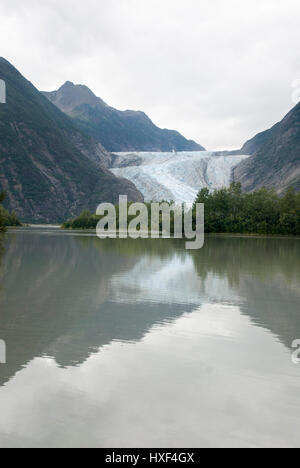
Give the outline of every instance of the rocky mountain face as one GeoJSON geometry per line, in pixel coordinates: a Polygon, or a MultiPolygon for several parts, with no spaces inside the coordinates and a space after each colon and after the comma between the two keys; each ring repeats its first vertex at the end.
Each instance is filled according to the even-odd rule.
{"type": "Polygon", "coordinates": [[[105,150],[100,141],[84,134],[74,121],[63,113],[47,99],[8,62],[0,57],[0,78],[6,82],[7,96],[7,104],[0,104],[0,191],[5,190],[7,194],[6,207],[15,211],[23,221],[33,222],[58,222],[79,214],[82,209],[88,208],[94,211],[97,205],[102,202],[117,202],[119,194],[127,194],[132,201],[144,199],[132,183],[118,178],[108,171],[111,155],[105,150]]]}
{"type": "Polygon", "coordinates": [[[75,85],[71,82],[67,82],[57,91],[43,93],[47,98],[61,110],[75,119],[80,128],[97,140],[101,142],[108,150],[113,152],[132,151],[150,151],[155,152],[176,150],[177,151],[201,151],[205,149],[202,146],[193,141],[185,139],[181,134],[175,131],[157,128],[145,113],[136,111],[120,111],[109,106],[102,100],[94,95],[90,89],[82,85],[75,85]]]}
{"type": "Polygon", "coordinates": [[[280,193],[282,193],[292,186],[298,191],[300,191],[300,102],[281,122],[277,124],[271,129],[258,135],[244,145],[243,149],[245,153],[252,154],[252,156],[238,165],[233,172],[233,177],[235,181],[241,181],[244,191],[252,191],[260,188],[265,185],[268,188],[274,188],[280,193]]]}
{"type": "Polygon", "coordinates": [[[258,134],[244,144],[240,151],[241,153],[245,154],[250,155],[254,154],[259,150],[275,135],[280,124],[279,123],[278,123],[271,128],[258,134]]]}

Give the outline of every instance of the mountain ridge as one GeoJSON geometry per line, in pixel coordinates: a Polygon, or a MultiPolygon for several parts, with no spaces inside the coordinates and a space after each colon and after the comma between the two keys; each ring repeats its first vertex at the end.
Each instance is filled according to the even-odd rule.
{"type": "Polygon", "coordinates": [[[300,192],[300,101],[284,118],[283,120],[275,125],[271,129],[257,135],[246,143],[243,148],[248,147],[248,151],[253,151],[252,156],[238,165],[233,171],[233,179],[242,183],[242,186],[245,191],[254,191],[264,186],[268,188],[274,188],[280,193],[284,193],[288,188],[293,187],[300,192]]]}
{"type": "Polygon", "coordinates": [[[240,151],[245,153],[246,154],[250,155],[254,154],[264,146],[272,137],[275,134],[279,127],[280,123],[277,123],[269,129],[268,129],[257,134],[252,138],[246,142],[243,146],[240,151]]]}
{"type": "Polygon", "coordinates": [[[6,82],[7,96],[7,103],[0,106],[0,190],[7,192],[6,208],[14,210],[23,221],[32,222],[60,222],[86,208],[94,210],[100,202],[117,202],[119,194],[127,194],[132,201],[141,201],[143,198],[132,183],[118,178],[108,171],[111,155],[100,142],[83,133],[73,120],[62,112],[48,100],[5,59],[0,57],[0,78],[6,82]]]}
{"type": "Polygon", "coordinates": [[[151,120],[144,112],[129,110],[121,111],[114,108],[105,103],[102,99],[98,97],[85,85],[76,85],[70,81],[68,81],[56,91],[48,92],[42,92],[51,102],[65,112],[75,120],[82,130],[101,142],[110,152],[135,151],[172,151],[173,149],[177,151],[204,151],[204,147],[198,144],[192,140],[188,140],[175,130],[161,129],[154,124],[151,120]]]}

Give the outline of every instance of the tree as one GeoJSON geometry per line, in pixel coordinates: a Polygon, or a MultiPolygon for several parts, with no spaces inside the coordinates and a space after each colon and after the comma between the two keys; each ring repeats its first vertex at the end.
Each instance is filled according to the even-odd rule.
{"type": "MultiPolygon", "coordinates": [[[[196,203],[205,203],[205,232],[210,233],[245,233],[276,234],[300,234],[300,193],[296,194],[293,188],[289,189],[282,198],[273,190],[262,188],[258,191],[246,194],[242,192],[242,186],[238,183],[232,183],[229,188],[222,188],[218,190],[211,191],[207,188],[201,189],[197,197],[196,203]]],[[[196,208],[194,204],[194,214],[196,208]]]]}
{"type": "Polygon", "coordinates": [[[18,220],[15,212],[14,212],[10,214],[7,210],[6,211],[2,205],[3,201],[4,201],[6,196],[5,192],[1,191],[3,192],[0,192],[0,231],[4,231],[7,226],[21,226],[21,224],[19,220],[18,220]]]}

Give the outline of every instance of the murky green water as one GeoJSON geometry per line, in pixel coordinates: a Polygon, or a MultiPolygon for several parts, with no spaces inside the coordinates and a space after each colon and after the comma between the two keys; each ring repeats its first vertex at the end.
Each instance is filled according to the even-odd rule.
{"type": "Polygon", "coordinates": [[[51,229],[31,229],[7,233],[0,265],[0,337],[7,345],[7,365],[0,364],[0,447],[203,447],[300,446],[300,365],[292,364],[290,343],[300,336],[300,239],[209,238],[201,251],[184,251],[184,242],[167,240],[143,241],[117,240],[101,241],[92,235],[62,232],[51,229]]]}

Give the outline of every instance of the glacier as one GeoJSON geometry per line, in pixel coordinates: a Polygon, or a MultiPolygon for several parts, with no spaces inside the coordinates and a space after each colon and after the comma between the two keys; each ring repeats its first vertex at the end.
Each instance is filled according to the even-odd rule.
{"type": "Polygon", "coordinates": [[[240,162],[249,157],[248,155],[219,155],[214,152],[180,152],[176,153],[156,152],[129,152],[115,153],[113,163],[110,170],[117,176],[127,179],[134,183],[137,188],[143,195],[146,201],[152,201],[156,202],[164,200],[179,203],[185,202],[189,204],[193,203],[200,189],[206,187],[212,189],[217,189],[229,185],[231,181],[232,171],[240,162]]]}

